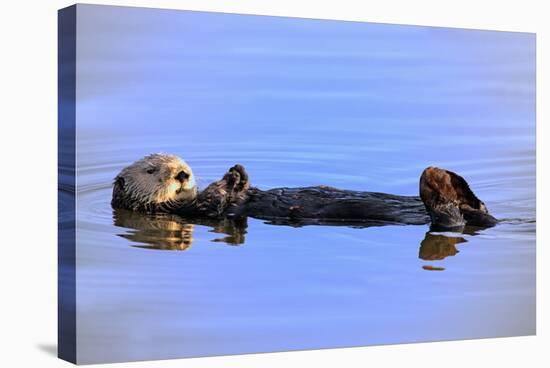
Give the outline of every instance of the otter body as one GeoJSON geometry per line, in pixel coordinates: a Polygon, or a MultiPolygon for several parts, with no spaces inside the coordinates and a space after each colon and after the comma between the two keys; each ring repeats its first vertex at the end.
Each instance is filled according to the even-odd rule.
{"type": "Polygon", "coordinates": [[[236,215],[253,217],[268,220],[287,219],[291,222],[304,223],[314,223],[318,220],[325,222],[355,222],[366,221],[377,223],[425,224],[430,221],[424,205],[419,197],[409,196],[401,196],[381,193],[345,190],[324,186],[316,186],[314,187],[290,188],[276,188],[264,191],[256,188],[250,188],[247,193],[247,200],[233,210],[236,215]]]}
{"type": "Polygon", "coordinates": [[[325,223],[353,225],[357,223],[388,224],[426,224],[431,222],[433,226],[448,229],[462,227],[466,225],[485,227],[494,226],[498,221],[489,214],[485,204],[475,196],[464,179],[453,172],[433,167],[425,169],[420,179],[420,196],[402,196],[380,193],[345,190],[324,186],[262,190],[250,186],[248,176],[243,166],[236,165],[229,169],[222,179],[211,184],[202,191],[198,192],[191,168],[176,156],[155,154],[148,156],[124,169],[115,179],[112,206],[142,212],[166,212],[188,217],[217,219],[241,217],[251,217],[289,224],[316,224],[325,223]]]}

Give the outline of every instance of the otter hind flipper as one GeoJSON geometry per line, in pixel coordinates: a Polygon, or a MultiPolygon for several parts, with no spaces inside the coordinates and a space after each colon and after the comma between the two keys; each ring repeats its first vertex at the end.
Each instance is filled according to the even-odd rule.
{"type": "Polygon", "coordinates": [[[455,228],[467,225],[486,227],[494,226],[498,221],[490,215],[484,203],[474,194],[466,180],[459,175],[451,171],[434,167],[428,167],[423,172],[420,179],[420,196],[426,207],[432,221],[433,225],[445,228],[455,228]]]}

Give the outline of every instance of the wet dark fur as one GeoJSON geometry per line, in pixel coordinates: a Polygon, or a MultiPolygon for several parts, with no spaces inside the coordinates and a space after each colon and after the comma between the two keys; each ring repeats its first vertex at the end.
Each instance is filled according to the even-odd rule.
{"type": "MultiPolygon", "coordinates": [[[[380,193],[345,190],[324,186],[296,188],[276,188],[264,191],[250,186],[248,176],[243,166],[235,165],[226,173],[222,179],[211,184],[206,188],[192,201],[178,204],[169,208],[159,207],[153,209],[145,208],[144,212],[171,212],[187,217],[219,219],[228,218],[251,217],[268,220],[275,223],[298,224],[359,224],[363,223],[382,224],[426,224],[431,221],[433,226],[448,229],[462,227],[466,225],[484,227],[494,226],[498,221],[489,214],[484,204],[476,197],[462,177],[450,171],[432,167],[427,168],[422,174],[420,181],[420,196],[402,196],[380,193]]],[[[112,203],[115,208],[120,200],[114,190],[112,203]]]]}

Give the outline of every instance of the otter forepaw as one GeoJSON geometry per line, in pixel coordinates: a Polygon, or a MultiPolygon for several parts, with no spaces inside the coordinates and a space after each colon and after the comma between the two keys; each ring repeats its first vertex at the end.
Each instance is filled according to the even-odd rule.
{"type": "Polygon", "coordinates": [[[239,164],[237,164],[230,168],[229,172],[238,173],[239,177],[239,179],[235,187],[236,190],[239,191],[247,190],[249,187],[249,179],[248,174],[243,166],[239,164]]]}
{"type": "Polygon", "coordinates": [[[224,177],[227,182],[228,187],[235,191],[240,192],[249,189],[249,182],[248,175],[244,167],[240,164],[236,164],[228,170],[224,177]]]}

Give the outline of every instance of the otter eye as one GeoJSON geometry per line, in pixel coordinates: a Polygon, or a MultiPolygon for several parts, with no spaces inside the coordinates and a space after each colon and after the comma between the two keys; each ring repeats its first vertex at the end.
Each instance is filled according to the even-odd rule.
{"type": "Polygon", "coordinates": [[[145,171],[149,174],[152,174],[156,171],[155,168],[150,168],[145,171]]]}

